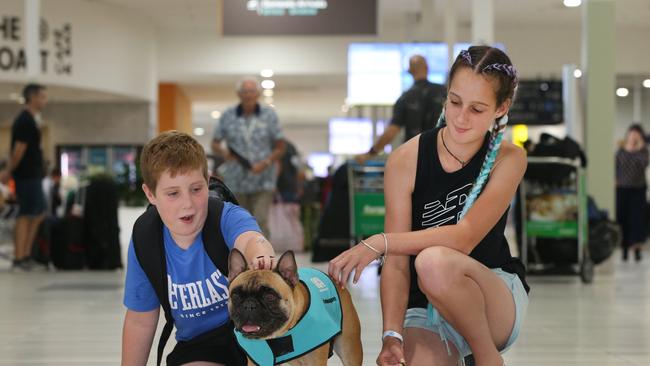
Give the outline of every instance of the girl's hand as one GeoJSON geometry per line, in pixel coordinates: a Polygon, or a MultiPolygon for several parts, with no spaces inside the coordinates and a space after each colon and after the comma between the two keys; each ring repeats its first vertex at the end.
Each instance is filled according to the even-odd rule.
{"type": "Polygon", "coordinates": [[[404,366],[406,365],[404,357],[403,346],[401,342],[397,339],[392,337],[386,337],[385,341],[383,342],[382,349],[376,361],[377,365],[382,366],[404,366]]]}
{"type": "Polygon", "coordinates": [[[355,273],[353,282],[356,284],[364,268],[374,260],[378,259],[384,251],[383,239],[379,235],[375,235],[365,240],[366,245],[360,243],[342,253],[338,256],[330,261],[328,271],[330,277],[344,289],[352,270],[355,270],[355,273]],[[375,249],[374,251],[366,246],[367,245],[375,249]]]}

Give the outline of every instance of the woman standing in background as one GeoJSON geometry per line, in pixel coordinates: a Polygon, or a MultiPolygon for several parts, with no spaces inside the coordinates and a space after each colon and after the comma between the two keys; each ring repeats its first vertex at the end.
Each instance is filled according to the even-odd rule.
{"type": "Polygon", "coordinates": [[[617,221],[621,226],[623,234],[623,247],[622,260],[627,261],[629,249],[634,251],[636,261],[641,261],[641,249],[647,237],[646,193],[647,187],[645,171],[648,165],[648,150],[646,144],[644,131],[639,124],[633,124],[628,129],[621,147],[617,152],[616,159],[617,212],[617,221]]]}

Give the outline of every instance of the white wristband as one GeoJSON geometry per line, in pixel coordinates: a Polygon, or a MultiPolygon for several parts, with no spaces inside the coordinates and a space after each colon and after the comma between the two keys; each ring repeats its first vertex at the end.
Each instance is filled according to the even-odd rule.
{"type": "Polygon", "coordinates": [[[403,338],[401,334],[395,331],[389,330],[385,331],[384,330],[382,337],[382,342],[384,341],[386,337],[392,337],[398,339],[403,345],[403,338]]]}

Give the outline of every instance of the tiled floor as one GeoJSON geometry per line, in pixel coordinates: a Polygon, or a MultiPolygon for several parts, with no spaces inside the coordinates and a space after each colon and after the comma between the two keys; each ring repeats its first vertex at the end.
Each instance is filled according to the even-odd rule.
{"type": "MultiPolygon", "coordinates": [[[[520,339],[505,357],[508,365],[565,365],[569,366],[650,365],[650,261],[622,263],[617,256],[599,268],[593,284],[583,285],[577,276],[561,277],[531,277],[530,282],[532,287],[530,308],[520,339]]],[[[0,259],[0,365],[117,365],[120,359],[121,333],[124,309],[121,303],[124,272],[80,272],[8,273],[8,262],[0,259]]],[[[351,289],[362,322],[365,365],[373,365],[380,346],[381,321],[376,271],[370,270],[365,272],[360,283],[351,289]]],[[[123,246],[127,241],[130,227],[136,212],[121,210],[123,246]]],[[[302,264],[308,264],[308,255],[301,255],[299,259],[302,264]]],[[[337,358],[333,358],[330,365],[341,365],[337,358]]],[[[325,268],[321,263],[315,267],[325,268]]]]}

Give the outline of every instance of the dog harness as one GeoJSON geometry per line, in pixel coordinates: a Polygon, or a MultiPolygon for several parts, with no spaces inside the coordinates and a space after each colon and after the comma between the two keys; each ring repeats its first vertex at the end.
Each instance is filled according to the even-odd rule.
{"type": "Polygon", "coordinates": [[[238,342],[249,358],[258,366],[269,366],[281,364],[300,357],[333,340],[342,331],[342,309],[339,294],[332,280],[323,272],[309,268],[299,268],[298,273],[300,281],[309,289],[310,301],[308,309],[299,322],[282,336],[272,339],[247,339],[241,332],[234,330],[238,342]]]}

